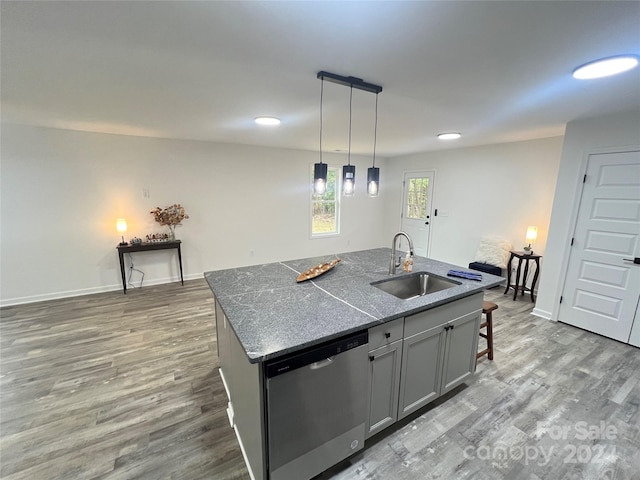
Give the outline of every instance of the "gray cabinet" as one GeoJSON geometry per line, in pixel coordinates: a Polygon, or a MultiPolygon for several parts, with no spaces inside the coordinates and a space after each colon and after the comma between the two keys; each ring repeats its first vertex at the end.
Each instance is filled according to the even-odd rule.
{"type": "Polygon", "coordinates": [[[442,380],[440,394],[444,394],[468,380],[475,373],[477,347],[479,336],[479,325],[481,317],[481,312],[474,312],[449,322],[445,327],[446,336],[443,360],[442,380]]]}
{"type": "Polygon", "coordinates": [[[469,379],[474,373],[479,329],[482,307],[482,292],[447,304],[369,329],[369,385],[370,391],[367,438],[424,406],[469,379]]]}
{"type": "Polygon", "coordinates": [[[402,348],[402,339],[380,347],[369,352],[369,377],[370,383],[369,412],[367,426],[366,439],[397,421],[400,374],[402,348]]]}
{"type": "Polygon", "coordinates": [[[369,409],[367,418],[366,439],[397,421],[401,362],[402,358],[402,342],[404,322],[403,317],[369,329],[369,409]]]}
{"type": "Polygon", "coordinates": [[[445,337],[445,331],[443,327],[439,326],[404,339],[402,365],[402,378],[400,388],[399,419],[403,418],[416,410],[429,403],[439,396],[442,361],[443,342],[445,337]]]}
{"type": "Polygon", "coordinates": [[[475,362],[482,302],[482,295],[478,294],[405,318],[398,419],[402,419],[470,378],[475,371],[475,362]]]}
{"type": "Polygon", "coordinates": [[[246,465],[252,479],[259,480],[266,480],[267,476],[265,456],[264,403],[264,383],[262,369],[263,365],[258,363],[250,363],[242,346],[217,300],[215,301],[216,313],[217,345],[219,361],[219,370],[228,399],[227,414],[241,446],[246,465]]]}

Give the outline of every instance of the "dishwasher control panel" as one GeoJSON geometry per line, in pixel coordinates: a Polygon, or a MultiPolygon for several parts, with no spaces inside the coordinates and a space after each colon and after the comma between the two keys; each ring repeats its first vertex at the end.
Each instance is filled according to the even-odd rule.
{"type": "Polygon", "coordinates": [[[368,343],[368,331],[364,332],[339,339],[330,341],[292,354],[280,359],[271,362],[266,365],[266,377],[271,378],[305,366],[324,361],[330,362],[334,356],[368,343]]]}

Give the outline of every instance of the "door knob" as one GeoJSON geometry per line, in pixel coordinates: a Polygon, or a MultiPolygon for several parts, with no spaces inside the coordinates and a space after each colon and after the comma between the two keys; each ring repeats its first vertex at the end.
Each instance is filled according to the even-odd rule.
{"type": "Polygon", "coordinates": [[[426,223],[425,221],[425,225],[429,225],[429,224],[428,220],[426,223]]]}

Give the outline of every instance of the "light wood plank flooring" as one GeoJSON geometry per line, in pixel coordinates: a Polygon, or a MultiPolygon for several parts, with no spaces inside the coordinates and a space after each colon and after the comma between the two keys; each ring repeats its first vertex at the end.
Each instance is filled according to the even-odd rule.
{"type": "MultiPolygon", "coordinates": [[[[217,369],[213,297],[204,280],[173,284],[101,294],[0,309],[0,478],[8,480],[27,479],[249,479],[238,445],[225,414],[226,398],[217,369]]],[[[496,351],[494,361],[480,358],[475,381],[366,442],[368,448],[321,475],[320,479],[420,480],[427,479],[640,479],[640,350],[566,325],[530,316],[533,304],[525,298],[514,301],[495,288],[484,295],[501,306],[494,314],[496,351]],[[583,439],[585,433],[600,437],[583,439]]]]}

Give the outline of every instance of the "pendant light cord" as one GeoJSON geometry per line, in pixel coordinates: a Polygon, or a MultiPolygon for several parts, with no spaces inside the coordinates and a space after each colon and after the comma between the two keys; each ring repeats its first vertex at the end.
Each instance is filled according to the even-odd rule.
{"type": "Polygon", "coordinates": [[[349,129],[348,150],[348,164],[350,167],[351,149],[352,127],[352,103],[353,89],[353,85],[351,85],[350,90],[350,96],[349,117],[349,129]]]}
{"type": "Polygon", "coordinates": [[[324,76],[321,80],[321,85],[320,108],[320,128],[319,137],[320,157],[320,164],[322,164],[322,145],[323,123],[323,98],[324,76]]]}
{"type": "Polygon", "coordinates": [[[375,112],[375,118],[374,135],[373,156],[373,167],[375,167],[376,150],[377,136],[378,113],[378,93],[376,93],[375,112]]]}

